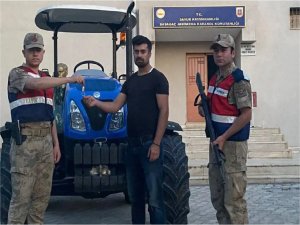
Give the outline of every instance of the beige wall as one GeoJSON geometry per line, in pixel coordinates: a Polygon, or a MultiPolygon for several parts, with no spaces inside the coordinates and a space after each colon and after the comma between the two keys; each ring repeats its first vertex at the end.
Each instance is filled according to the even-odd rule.
{"type": "MultiPolygon", "coordinates": [[[[241,64],[242,68],[251,79],[253,91],[257,91],[258,107],[253,110],[253,124],[257,126],[272,127],[280,127],[290,146],[300,146],[300,87],[299,83],[300,69],[299,61],[300,57],[300,30],[289,30],[289,7],[300,7],[300,2],[296,0],[289,1],[181,1],[137,1],[137,7],[139,18],[139,33],[147,36],[155,43],[152,58],[152,64],[160,70],[165,73],[170,82],[170,119],[184,124],[186,120],[185,59],[186,52],[204,52],[208,50],[208,42],[187,42],[183,43],[161,42],[157,41],[155,31],[152,27],[152,6],[209,6],[232,5],[246,5],[246,26],[236,37],[236,41],[255,41],[256,51],[256,56],[243,56],[237,59],[237,64],[241,64]]],[[[35,12],[40,8],[59,3],[63,1],[0,1],[0,7],[1,16],[0,69],[1,82],[0,86],[2,93],[0,100],[0,124],[9,119],[9,112],[6,91],[7,76],[10,69],[22,63],[23,59],[21,52],[23,38],[26,32],[35,31],[43,34],[46,43],[46,55],[42,68],[49,68],[52,73],[52,62],[53,58],[52,47],[52,33],[39,30],[34,23],[35,12]]],[[[111,53],[102,47],[110,44],[109,38],[83,35],[61,35],[59,44],[64,53],[59,60],[67,63],[71,69],[78,62],[85,59],[93,59],[104,64],[105,69],[110,72],[111,53]],[[106,45],[101,45],[102,41],[106,45]]],[[[114,6],[125,9],[130,1],[90,1],[83,4],[91,4],[114,6]]],[[[118,68],[125,71],[125,62],[120,62],[118,68]]],[[[64,1],[68,3],[83,3],[74,1],[64,1]]],[[[125,55],[122,49],[120,55],[125,55]]]]}
{"type": "Polygon", "coordinates": [[[300,1],[282,1],[268,2],[262,1],[252,12],[248,11],[248,19],[253,26],[255,33],[256,56],[243,56],[241,60],[242,67],[247,73],[251,79],[252,89],[257,92],[258,103],[258,107],[254,109],[254,123],[257,126],[272,127],[280,127],[281,131],[284,135],[290,146],[300,146],[300,115],[300,66],[299,62],[300,58],[300,30],[289,30],[289,8],[295,6],[300,7],[300,1]]]}
{"type": "Polygon", "coordinates": [[[186,124],[187,112],[186,106],[187,104],[186,98],[187,94],[186,85],[186,53],[206,53],[210,52],[209,47],[209,43],[197,42],[182,43],[176,42],[156,42],[156,56],[155,65],[159,70],[165,74],[169,82],[170,90],[170,95],[169,99],[170,103],[170,114],[169,118],[171,121],[175,121],[181,124],[186,124]]]}
{"type": "MultiPolygon", "coordinates": [[[[178,1],[174,2],[166,1],[149,1],[140,3],[139,9],[140,21],[143,21],[143,26],[139,27],[140,33],[144,34],[150,37],[152,41],[156,42],[155,66],[166,74],[170,83],[170,119],[178,122],[184,124],[186,120],[185,59],[185,53],[190,51],[199,52],[206,52],[208,44],[204,42],[195,43],[187,42],[171,43],[158,43],[155,36],[155,31],[152,27],[152,6],[209,6],[232,5],[246,5],[246,26],[236,37],[236,43],[254,41],[256,48],[256,56],[241,56],[235,60],[237,65],[241,65],[242,68],[251,80],[252,89],[257,92],[258,107],[253,109],[253,117],[252,124],[261,127],[279,127],[291,147],[300,147],[300,84],[299,80],[300,72],[300,30],[290,30],[289,23],[289,13],[290,7],[300,7],[300,1],[292,0],[294,1],[236,1],[230,4],[226,1],[178,1]]],[[[237,49],[237,53],[240,54],[240,49],[237,49]]],[[[181,32],[186,32],[183,28],[181,32]]]]}

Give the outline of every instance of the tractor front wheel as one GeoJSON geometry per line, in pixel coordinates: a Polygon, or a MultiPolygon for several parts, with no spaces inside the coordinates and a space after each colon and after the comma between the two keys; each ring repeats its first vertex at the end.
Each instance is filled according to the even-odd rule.
{"type": "Polygon", "coordinates": [[[188,170],[188,158],[185,151],[185,145],[182,141],[182,136],[175,132],[170,133],[172,134],[166,134],[163,139],[164,163],[164,180],[163,184],[167,223],[174,224],[187,224],[188,222],[187,216],[190,210],[189,205],[190,190],[189,189],[189,178],[190,176],[188,170]]]}

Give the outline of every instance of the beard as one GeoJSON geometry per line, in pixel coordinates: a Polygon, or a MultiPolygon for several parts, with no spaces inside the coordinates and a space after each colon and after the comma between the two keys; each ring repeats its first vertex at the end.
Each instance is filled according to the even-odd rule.
{"type": "Polygon", "coordinates": [[[138,59],[135,59],[135,63],[138,68],[143,68],[147,66],[149,62],[147,62],[140,58],[136,58],[138,59]]]}

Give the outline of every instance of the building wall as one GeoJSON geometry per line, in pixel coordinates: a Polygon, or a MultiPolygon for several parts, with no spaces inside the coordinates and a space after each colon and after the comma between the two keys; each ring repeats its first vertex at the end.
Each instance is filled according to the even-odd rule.
{"type": "MultiPolygon", "coordinates": [[[[256,56],[241,56],[236,59],[236,63],[241,66],[251,80],[253,91],[257,92],[258,107],[253,109],[253,125],[263,127],[279,127],[284,135],[290,146],[300,147],[300,90],[299,86],[300,66],[299,62],[300,56],[300,30],[289,30],[289,7],[300,7],[299,1],[236,1],[232,2],[226,1],[137,1],[136,8],[139,18],[138,32],[149,37],[154,44],[151,63],[160,70],[165,73],[170,83],[170,119],[184,124],[186,120],[185,59],[186,52],[204,52],[209,50],[209,40],[199,42],[189,41],[182,43],[167,41],[163,42],[156,40],[156,32],[152,27],[152,6],[205,6],[246,5],[246,25],[236,37],[236,42],[244,42],[255,41],[256,51],[256,56]]],[[[2,94],[0,98],[0,125],[10,118],[6,92],[7,76],[12,67],[20,65],[23,61],[23,57],[21,53],[22,44],[25,33],[33,31],[42,33],[45,39],[46,53],[42,68],[49,68],[51,73],[53,72],[52,33],[39,30],[34,23],[34,18],[38,9],[49,5],[66,3],[81,4],[83,2],[69,1],[0,1],[1,12],[0,73],[2,94]]],[[[99,37],[95,35],[78,35],[64,34],[59,36],[60,47],[63,51],[58,61],[69,64],[69,71],[79,60],[92,59],[102,62],[108,73],[110,72],[111,52],[106,50],[111,41],[109,37],[99,37]]],[[[88,1],[83,4],[91,4],[113,6],[125,9],[130,1],[88,1]]],[[[125,63],[119,61],[118,68],[125,73],[125,63]]],[[[119,56],[124,57],[124,51],[120,50],[119,56]]],[[[187,32],[183,28],[181,32],[187,32]]]]}
{"type": "Polygon", "coordinates": [[[169,79],[171,87],[170,90],[170,118],[183,124],[185,120],[184,115],[186,114],[185,101],[185,62],[184,53],[192,47],[194,51],[202,52],[207,50],[208,45],[204,42],[198,43],[158,43],[155,39],[155,30],[149,27],[152,22],[152,12],[149,8],[156,6],[210,6],[233,5],[246,5],[246,26],[236,38],[236,42],[254,42],[256,49],[256,56],[242,56],[236,60],[237,65],[241,65],[242,68],[251,80],[252,87],[252,91],[257,92],[257,97],[258,107],[253,109],[253,118],[252,125],[262,127],[279,127],[284,135],[290,146],[300,147],[300,89],[299,85],[300,67],[299,61],[300,57],[300,30],[290,30],[289,18],[289,13],[290,7],[300,7],[299,1],[235,1],[234,4],[223,1],[201,1],[197,2],[193,1],[177,2],[172,3],[169,1],[160,2],[146,1],[139,8],[140,21],[148,21],[144,25],[139,27],[141,33],[147,35],[156,45],[156,67],[164,72],[169,79]]]}
{"type": "Polygon", "coordinates": [[[187,107],[186,73],[186,53],[207,53],[212,51],[209,48],[209,43],[197,42],[182,43],[178,42],[156,42],[156,49],[155,66],[161,70],[166,76],[169,82],[170,90],[169,102],[170,106],[170,111],[169,120],[177,122],[181,124],[186,124],[187,112],[186,105],[187,107]]]}
{"type": "Polygon", "coordinates": [[[248,19],[256,25],[252,28],[255,30],[256,46],[256,56],[243,56],[241,60],[243,69],[248,73],[251,78],[252,86],[253,91],[257,91],[258,107],[254,109],[254,124],[258,126],[267,127],[280,127],[282,132],[285,136],[290,146],[300,146],[300,103],[300,88],[299,84],[300,68],[299,64],[300,54],[300,30],[290,30],[289,23],[289,11],[290,7],[300,6],[300,2],[290,1],[278,1],[270,3],[266,2],[261,2],[253,13],[248,12],[248,19]]]}

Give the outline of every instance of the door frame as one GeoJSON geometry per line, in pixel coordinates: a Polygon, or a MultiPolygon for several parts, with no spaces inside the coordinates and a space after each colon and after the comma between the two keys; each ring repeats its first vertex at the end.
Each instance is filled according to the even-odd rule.
{"type": "Polygon", "coordinates": [[[204,84],[205,88],[205,90],[207,90],[208,80],[207,81],[208,77],[207,71],[208,71],[207,59],[207,55],[210,53],[204,52],[200,52],[196,53],[186,53],[186,72],[185,76],[186,84],[186,124],[191,123],[202,123],[206,120],[198,114],[198,111],[196,107],[190,105],[194,102],[195,97],[199,94],[196,82],[195,76],[196,72],[200,72],[202,80],[204,84]],[[199,59],[197,60],[204,60],[203,65],[204,63],[204,67],[199,69],[203,71],[198,71],[198,66],[202,63],[192,65],[188,64],[191,63],[189,59],[197,57],[198,55],[199,59]],[[189,75],[190,71],[190,70],[194,70],[192,75],[189,75]],[[191,68],[191,66],[193,67],[195,68],[191,68]],[[193,108],[190,107],[195,107],[193,108]]]}

